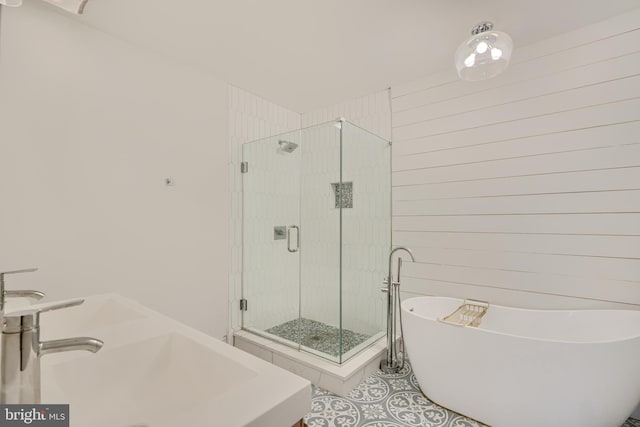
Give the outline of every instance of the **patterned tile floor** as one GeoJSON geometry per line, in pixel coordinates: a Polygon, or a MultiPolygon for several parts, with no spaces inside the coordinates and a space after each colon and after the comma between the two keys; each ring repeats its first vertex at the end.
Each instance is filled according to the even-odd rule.
{"type": "MultiPolygon", "coordinates": [[[[385,374],[379,371],[364,380],[345,399],[313,385],[312,411],[304,418],[309,427],[483,427],[482,424],[447,410],[427,400],[419,390],[418,383],[408,363],[400,374],[385,374]]],[[[629,419],[622,427],[640,427],[640,420],[629,419]]]]}
{"type": "MultiPolygon", "coordinates": [[[[335,357],[339,356],[340,352],[339,333],[339,329],[317,321],[302,318],[289,321],[266,330],[266,332],[275,335],[293,342],[300,342],[302,345],[335,357]]],[[[370,336],[344,329],[342,337],[343,343],[343,354],[370,338],[370,336]]]]}

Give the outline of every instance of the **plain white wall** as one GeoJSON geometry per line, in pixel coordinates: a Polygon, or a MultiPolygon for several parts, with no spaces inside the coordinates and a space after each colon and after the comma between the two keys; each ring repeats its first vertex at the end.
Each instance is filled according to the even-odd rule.
{"type": "Polygon", "coordinates": [[[219,338],[227,333],[229,186],[228,172],[229,148],[227,141],[227,85],[210,76],[135,47],[90,28],[37,2],[26,2],[22,8],[2,8],[0,71],[0,260],[1,270],[37,266],[39,273],[8,279],[8,289],[33,288],[46,292],[49,299],[67,298],[114,291],[132,298],[219,338]],[[165,187],[165,177],[174,177],[175,186],[165,187]]]}
{"type": "Polygon", "coordinates": [[[513,51],[513,62],[504,74],[490,80],[472,83],[460,81],[453,70],[393,88],[393,243],[413,247],[417,263],[407,263],[403,290],[418,294],[431,294],[480,299],[501,304],[530,307],[603,307],[640,308],[640,142],[638,138],[640,130],[640,11],[635,11],[513,51]]]}

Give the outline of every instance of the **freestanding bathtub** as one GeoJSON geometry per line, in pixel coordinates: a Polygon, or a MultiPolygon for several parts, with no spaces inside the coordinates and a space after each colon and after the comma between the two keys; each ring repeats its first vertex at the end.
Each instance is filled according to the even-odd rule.
{"type": "Polygon", "coordinates": [[[640,402],[640,310],[532,310],[490,305],[478,327],[451,325],[438,320],[453,312],[464,302],[460,299],[440,297],[419,297],[405,300],[402,305],[406,349],[420,387],[427,397],[440,405],[495,427],[620,427],[640,402]]]}

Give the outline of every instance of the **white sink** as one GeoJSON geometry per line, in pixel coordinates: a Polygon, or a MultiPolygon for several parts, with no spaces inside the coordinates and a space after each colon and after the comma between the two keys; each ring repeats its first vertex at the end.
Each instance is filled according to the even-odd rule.
{"type": "Polygon", "coordinates": [[[41,325],[43,339],[69,338],[76,336],[88,336],[105,341],[104,347],[96,354],[77,351],[47,355],[42,358],[42,404],[70,403],[70,427],[179,427],[183,426],[212,427],[253,426],[258,427],[287,427],[298,421],[311,409],[311,390],[309,382],[286,371],[122,297],[111,294],[86,298],[84,305],[42,314],[41,325]]]}
{"type": "Polygon", "coordinates": [[[179,425],[180,415],[208,406],[217,396],[244,385],[249,380],[257,376],[256,372],[243,366],[180,334],[173,333],[146,340],[57,365],[53,369],[56,383],[72,407],[74,424],[86,426],[118,426],[139,425],[158,426],[179,425]],[[118,410],[105,410],[105,405],[118,410]],[[100,419],[96,424],[96,414],[101,414],[100,419]]]}

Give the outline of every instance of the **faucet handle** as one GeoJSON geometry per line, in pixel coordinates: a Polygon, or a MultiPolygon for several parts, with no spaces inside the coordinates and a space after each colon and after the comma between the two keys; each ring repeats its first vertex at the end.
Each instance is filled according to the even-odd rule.
{"type": "Polygon", "coordinates": [[[4,295],[5,298],[11,298],[9,297],[18,298],[30,298],[35,300],[39,300],[43,298],[45,294],[39,291],[31,290],[5,290],[4,295]]]}
{"type": "Polygon", "coordinates": [[[80,305],[84,303],[85,299],[77,299],[73,300],[70,300],[57,303],[53,303],[45,305],[41,307],[36,308],[37,314],[41,313],[51,311],[67,308],[80,305]]]}
{"type": "Polygon", "coordinates": [[[27,331],[33,329],[38,328],[40,323],[40,315],[41,313],[80,305],[84,303],[84,299],[78,299],[61,302],[48,304],[40,306],[36,306],[21,310],[12,312],[4,315],[4,321],[2,327],[4,333],[13,333],[27,331]]]}

